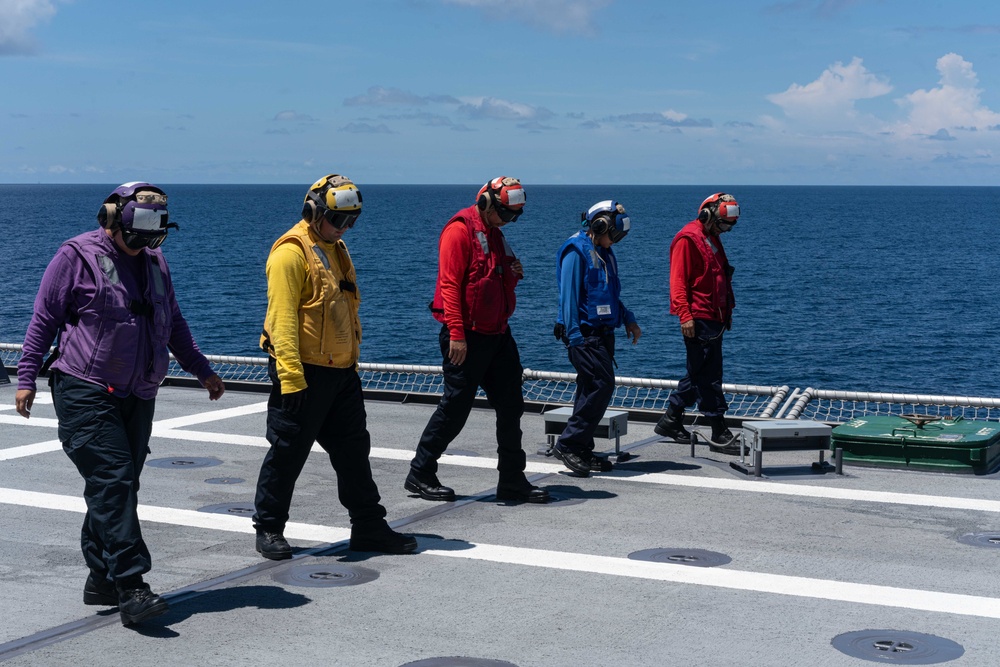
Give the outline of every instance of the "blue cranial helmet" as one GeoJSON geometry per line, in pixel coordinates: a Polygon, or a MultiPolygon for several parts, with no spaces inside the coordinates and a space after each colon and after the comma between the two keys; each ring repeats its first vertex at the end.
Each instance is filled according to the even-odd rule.
{"type": "Polygon", "coordinates": [[[605,200],[595,204],[585,213],[581,216],[583,227],[591,230],[595,235],[608,234],[613,243],[617,243],[625,237],[630,230],[630,220],[623,206],[615,200],[605,200]]]}

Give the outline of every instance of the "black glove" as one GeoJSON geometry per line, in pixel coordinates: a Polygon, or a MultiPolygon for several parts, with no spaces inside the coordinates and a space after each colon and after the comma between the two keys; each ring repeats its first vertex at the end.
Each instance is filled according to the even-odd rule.
{"type": "Polygon", "coordinates": [[[282,410],[289,415],[293,416],[298,414],[305,402],[306,390],[302,390],[297,392],[282,394],[282,410]]]}
{"type": "Polygon", "coordinates": [[[556,340],[563,341],[565,342],[566,336],[566,326],[562,323],[556,323],[553,330],[553,334],[556,340]]]}

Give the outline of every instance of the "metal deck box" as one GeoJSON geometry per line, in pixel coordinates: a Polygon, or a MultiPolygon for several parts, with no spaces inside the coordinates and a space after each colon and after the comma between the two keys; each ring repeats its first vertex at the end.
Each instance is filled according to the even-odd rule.
{"type": "Polygon", "coordinates": [[[856,465],[959,473],[988,474],[1000,468],[1000,423],[929,415],[880,415],[859,417],[833,429],[833,447],[842,447],[844,462],[856,465]]]}
{"type": "MultiPolygon", "coordinates": [[[[603,415],[595,432],[595,437],[613,439],[615,440],[615,456],[619,462],[627,460],[634,456],[620,450],[620,437],[628,432],[628,412],[607,409],[603,415]]],[[[543,413],[544,431],[548,438],[548,449],[539,451],[540,454],[550,455],[550,451],[565,428],[568,421],[573,412],[573,408],[567,407],[561,407],[543,413]]]]}
{"type": "Polygon", "coordinates": [[[761,476],[763,464],[763,451],[819,451],[819,461],[812,466],[815,471],[826,471],[828,466],[823,459],[823,454],[831,445],[831,427],[821,422],[805,420],[776,420],[744,421],[742,425],[743,446],[741,450],[740,462],[729,464],[735,469],[748,475],[761,476]],[[745,460],[746,453],[750,458],[749,466],[745,460]]]}

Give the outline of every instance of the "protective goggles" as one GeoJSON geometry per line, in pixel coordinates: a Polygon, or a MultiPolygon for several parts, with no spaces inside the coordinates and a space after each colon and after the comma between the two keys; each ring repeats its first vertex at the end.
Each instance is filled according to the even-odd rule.
{"type": "Polygon", "coordinates": [[[361,211],[350,211],[346,212],[323,208],[322,213],[322,218],[336,229],[341,230],[353,227],[361,211]]]}
{"type": "MultiPolygon", "coordinates": [[[[129,204],[126,214],[132,218],[130,224],[122,229],[122,239],[126,246],[132,249],[150,248],[154,249],[160,246],[166,238],[168,228],[177,226],[168,222],[169,218],[168,212],[158,204],[148,203],[141,203],[137,200],[136,204],[129,204]]],[[[151,194],[157,197],[166,197],[152,193],[140,193],[144,194],[151,194]]]]}
{"type": "Polygon", "coordinates": [[[630,232],[630,219],[626,216],[617,215],[616,217],[615,224],[609,226],[608,234],[612,243],[619,243],[630,232]]]}
{"type": "Polygon", "coordinates": [[[498,204],[495,208],[498,215],[504,223],[510,223],[516,221],[522,213],[523,209],[519,210],[512,209],[498,204]]]}
{"type": "Polygon", "coordinates": [[[143,248],[156,249],[163,243],[167,236],[166,232],[159,234],[153,235],[135,232],[128,230],[122,230],[122,240],[127,247],[134,250],[138,250],[143,248]]]}

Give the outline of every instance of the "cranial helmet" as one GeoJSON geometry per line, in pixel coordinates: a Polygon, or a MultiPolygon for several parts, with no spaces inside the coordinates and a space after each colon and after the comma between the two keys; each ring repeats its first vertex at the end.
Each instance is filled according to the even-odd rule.
{"type": "Polygon", "coordinates": [[[104,228],[121,230],[123,240],[129,248],[136,249],[146,247],[155,248],[162,244],[170,228],[179,228],[176,224],[170,223],[167,208],[167,197],[161,188],[146,182],[130,182],[118,186],[105,200],[97,216],[99,222],[104,228]]]}
{"type": "Polygon", "coordinates": [[[582,226],[597,236],[607,233],[613,243],[617,243],[625,237],[630,230],[630,220],[623,206],[615,200],[605,200],[595,204],[586,212],[581,215],[582,226]]]}
{"type": "Polygon", "coordinates": [[[485,184],[480,190],[477,196],[477,207],[482,213],[494,208],[503,222],[511,222],[517,219],[522,213],[526,198],[524,190],[519,180],[515,178],[502,176],[493,179],[485,184]]]}
{"type": "Polygon", "coordinates": [[[740,213],[740,208],[734,197],[729,194],[720,192],[712,195],[704,200],[699,208],[698,219],[703,223],[707,223],[711,221],[713,217],[722,222],[730,225],[734,225],[739,217],[740,213]]]}
{"type": "Polygon", "coordinates": [[[329,174],[316,181],[308,190],[303,205],[302,218],[309,223],[318,223],[324,219],[338,229],[353,227],[362,210],[362,198],[360,192],[350,179],[341,175],[329,174]]]}

